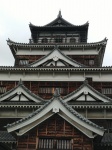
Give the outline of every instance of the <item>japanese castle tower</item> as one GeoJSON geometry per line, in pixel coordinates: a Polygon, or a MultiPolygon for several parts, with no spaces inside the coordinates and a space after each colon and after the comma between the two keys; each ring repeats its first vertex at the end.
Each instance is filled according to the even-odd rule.
{"type": "Polygon", "coordinates": [[[7,67],[0,66],[0,150],[112,150],[112,67],[102,67],[105,50],[107,42],[106,38],[99,42],[91,43],[87,43],[88,29],[88,22],[82,25],[74,25],[65,20],[62,16],[60,10],[56,19],[44,26],[36,26],[30,23],[29,25],[31,33],[31,38],[28,43],[18,43],[8,39],[7,42],[15,59],[14,67],[6,66],[7,67]]]}

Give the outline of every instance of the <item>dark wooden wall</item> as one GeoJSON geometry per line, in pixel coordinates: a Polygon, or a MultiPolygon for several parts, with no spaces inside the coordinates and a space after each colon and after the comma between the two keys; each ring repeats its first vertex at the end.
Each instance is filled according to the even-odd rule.
{"type": "Polygon", "coordinates": [[[51,149],[60,149],[60,150],[64,149],[71,150],[93,150],[93,143],[92,139],[90,139],[66,121],[56,114],[33,129],[29,132],[20,137],[18,137],[18,143],[17,150],[34,150],[38,149],[42,150],[51,149]]]}
{"type": "MultiPolygon", "coordinates": [[[[47,82],[31,81],[24,81],[23,83],[28,89],[34,93],[39,95],[39,96],[44,98],[45,99],[50,99],[53,95],[55,88],[60,88],[60,92],[61,96],[64,96],[72,92],[78,88],[84,83],[82,82],[49,82],[45,81],[47,82]]],[[[89,84],[94,88],[100,92],[102,93],[102,88],[111,88],[112,90],[112,82],[92,82],[92,80],[88,79],[89,80],[89,84]]],[[[6,91],[9,91],[10,90],[18,85],[18,81],[1,81],[0,83],[0,87],[6,87],[6,91]]],[[[112,91],[111,89],[111,94],[105,94],[109,97],[112,98],[112,91]]],[[[4,94],[2,93],[1,92],[0,90],[0,93],[1,94],[4,94]]]]}

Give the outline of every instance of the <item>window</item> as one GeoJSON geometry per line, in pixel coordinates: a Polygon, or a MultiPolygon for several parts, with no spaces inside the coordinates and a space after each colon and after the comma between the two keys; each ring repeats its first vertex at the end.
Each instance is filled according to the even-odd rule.
{"type": "Polygon", "coordinates": [[[48,39],[47,38],[43,38],[42,41],[42,43],[48,43],[48,39]]]}
{"type": "Polygon", "coordinates": [[[64,40],[60,37],[56,37],[55,39],[55,43],[62,43],[62,40],[64,40]]]}
{"type": "Polygon", "coordinates": [[[94,64],[94,59],[85,59],[84,63],[86,64],[84,65],[93,66],[94,64]]]}
{"type": "Polygon", "coordinates": [[[102,88],[102,93],[105,94],[112,94],[112,88],[102,88]]]}
{"type": "Polygon", "coordinates": [[[24,66],[28,64],[29,62],[29,60],[27,60],[23,59],[19,61],[19,65],[22,66],[24,66]]]}
{"type": "Polygon", "coordinates": [[[76,39],[74,38],[70,38],[70,43],[76,43],[76,39]]]}
{"type": "Polygon", "coordinates": [[[0,86],[0,94],[2,94],[6,92],[6,87],[2,86],[0,86]]]}
{"type": "Polygon", "coordinates": [[[94,60],[89,60],[89,65],[93,66],[94,64],[94,60]]]}
{"type": "MultiPolygon", "coordinates": [[[[49,93],[54,94],[54,92],[56,88],[52,87],[40,87],[39,89],[39,93],[49,93]]],[[[66,93],[67,93],[67,88],[57,88],[59,89],[59,93],[63,94],[66,93]]]]}
{"type": "Polygon", "coordinates": [[[41,149],[62,149],[60,150],[65,149],[63,150],[68,149],[70,150],[71,148],[71,140],[69,139],[51,139],[47,138],[49,139],[44,138],[40,138],[39,141],[39,143],[38,148],[41,149]]]}

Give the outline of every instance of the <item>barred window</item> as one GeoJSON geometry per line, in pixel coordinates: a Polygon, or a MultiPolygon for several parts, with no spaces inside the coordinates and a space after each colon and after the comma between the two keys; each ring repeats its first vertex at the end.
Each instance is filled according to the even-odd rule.
{"type": "MultiPolygon", "coordinates": [[[[56,88],[52,87],[42,87],[40,88],[39,89],[39,93],[49,93],[53,94],[56,88]]],[[[58,88],[60,93],[62,93],[62,94],[67,92],[67,89],[65,88],[58,88]]]]}
{"type": "Polygon", "coordinates": [[[19,61],[19,65],[23,66],[28,64],[29,62],[29,60],[28,60],[23,59],[19,61]]]}
{"type": "Polygon", "coordinates": [[[2,86],[0,86],[0,94],[2,94],[6,92],[6,87],[2,86]]]}
{"type": "Polygon", "coordinates": [[[49,139],[43,138],[41,138],[40,137],[39,142],[38,148],[41,149],[65,149],[63,150],[68,149],[70,150],[71,148],[71,140],[69,139],[51,139],[47,138],[49,139]]]}
{"type": "Polygon", "coordinates": [[[102,93],[105,94],[112,94],[112,88],[102,88],[102,93]]]}

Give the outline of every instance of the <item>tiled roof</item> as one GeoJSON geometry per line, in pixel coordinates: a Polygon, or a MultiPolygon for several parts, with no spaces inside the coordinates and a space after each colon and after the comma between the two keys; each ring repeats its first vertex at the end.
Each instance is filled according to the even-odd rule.
{"type": "Polygon", "coordinates": [[[49,105],[52,101],[53,100],[50,100],[48,101],[41,107],[26,117],[19,120],[11,124],[6,124],[8,125],[4,127],[7,127],[14,126],[15,125],[25,121],[31,118],[40,112],[49,105]]]}
{"type": "Polygon", "coordinates": [[[44,103],[45,102],[47,102],[40,97],[34,94],[28,89],[24,86],[21,80],[20,80],[17,86],[13,88],[5,93],[1,95],[0,94],[0,98],[1,98],[9,94],[19,87],[20,86],[21,87],[28,93],[33,97],[40,100],[40,101],[44,103]]]}
{"type": "Polygon", "coordinates": [[[70,68],[64,67],[48,67],[50,68],[46,67],[27,67],[29,66],[21,67],[7,66],[0,66],[0,71],[13,71],[11,70],[16,71],[34,71],[32,72],[37,71],[41,71],[39,70],[43,71],[41,70],[45,71],[43,70],[48,71],[52,71],[52,70],[56,71],[60,71],[58,70],[63,71],[94,71],[92,72],[97,71],[99,71],[97,72],[101,71],[105,72],[103,71],[110,71],[111,73],[112,69],[112,66],[98,67],[68,67],[70,68]]]}
{"type": "Polygon", "coordinates": [[[86,67],[86,66],[76,61],[62,53],[57,47],[58,46],[56,46],[53,51],[52,51],[48,54],[44,56],[38,60],[32,63],[27,65],[28,66],[30,66],[34,64],[39,62],[39,61],[43,60],[51,54],[56,50],[62,55],[72,62],[77,64],[81,66],[82,67],[86,67]]]}
{"type": "Polygon", "coordinates": [[[87,80],[85,80],[83,85],[82,85],[77,89],[71,93],[63,97],[64,100],[69,97],[73,95],[82,89],[85,85],[90,89],[100,96],[111,102],[112,102],[112,99],[108,97],[107,96],[102,94],[96,90],[91,86],[88,84],[87,80]]]}
{"type": "Polygon", "coordinates": [[[92,126],[103,130],[104,128],[97,125],[86,118],[84,117],[76,111],[66,103],[62,100],[59,101],[72,113],[72,114],[77,117],[81,120],[91,125],[92,126]]]}
{"type": "Polygon", "coordinates": [[[76,109],[79,108],[83,109],[81,108],[89,108],[94,109],[92,108],[97,108],[106,109],[104,108],[108,109],[111,109],[112,107],[112,102],[93,102],[89,101],[89,102],[84,101],[78,102],[74,101],[76,102],[68,102],[68,106],[69,104],[72,108],[76,109]]]}
{"type": "MultiPolygon", "coordinates": [[[[67,110],[73,114],[73,115],[81,120],[86,123],[96,128],[99,128],[100,130],[104,130],[104,128],[99,126],[94,123],[90,121],[86,118],[82,116],[82,115],[75,111],[75,110],[62,100],[60,96],[56,95],[53,95],[55,96],[44,105],[40,108],[31,114],[24,118],[11,124],[9,124],[6,126],[4,127],[10,127],[15,126],[15,125],[23,122],[31,118],[36,115],[49,105],[54,99],[59,100],[64,107],[66,107],[67,110]]],[[[59,94],[58,91],[57,93],[59,94]]]]}
{"type": "Polygon", "coordinates": [[[103,137],[102,136],[101,144],[111,144],[112,146],[112,133],[105,133],[103,137]]]}
{"type": "MultiPolygon", "coordinates": [[[[52,21],[51,22],[43,26],[40,26],[40,27],[58,27],[58,26],[56,26],[54,25],[55,23],[64,23],[65,25],[64,26],[66,26],[66,27],[83,27],[83,26],[86,26],[87,27],[89,24],[87,21],[85,24],[82,25],[75,25],[70,23],[70,22],[67,21],[62,17],[61,12],[60,10],[58,15],[57,18],[52,21]],[[54,26],[53,25],[54,25],[54,26]]],[[[32,23],[29,24],[30,27],[31,29],[32,27],[39,27],[39,26],[35,26],[35,25],[33,25],[32,23]]],[[[59,27],[63,27],[63,26],[59,26],[59,27]]]]}
{"type": "Polygon", "coordinates": [[[38,102],[30,102],[26,101],[28,102],[20,101],[21,102],[7,101],[8,102],[5,101],[1,102],[0,103],[0,108],[39,108],[43,105],[45,104],[42,102],[36,103],[38,102]]]}
{"type": "Polygon", "coordinates": [[[99,146],[97,147],[101,146],[102,148],[102,146],[107,147],[108,146],[112,146],[112,133],[104,133],[103,137],[99,136],[96,137],[94,141],[95,145],[95,147],[99,146]]]}
{"type": "Polygon", "coordinates": [[[9,142],[7,143],[12,142],[16,142],[16,140],[11,134],[6,131],[0,131],[0,142],[6,142],[4,143],[9,142]]]}
{"type": "MultiPolygon", "coordinates": [[[[102,40],[97,42],[83,43],[67,44],[69,43],[61,43],[60,42],[59,47],[82,47],[95,46],[102,45],[106,45],[107,41],[107,39],[105,38],[102,40]]],[[[9,39],[8,38],[7,43],[10,47],[12,45],[16,46],[29,47],[55,47],[55,44],[53,43],[49,43],[44,45],[42,42],[42,44],[40,43],[23,43],[15,42],[9,39]]]]}

